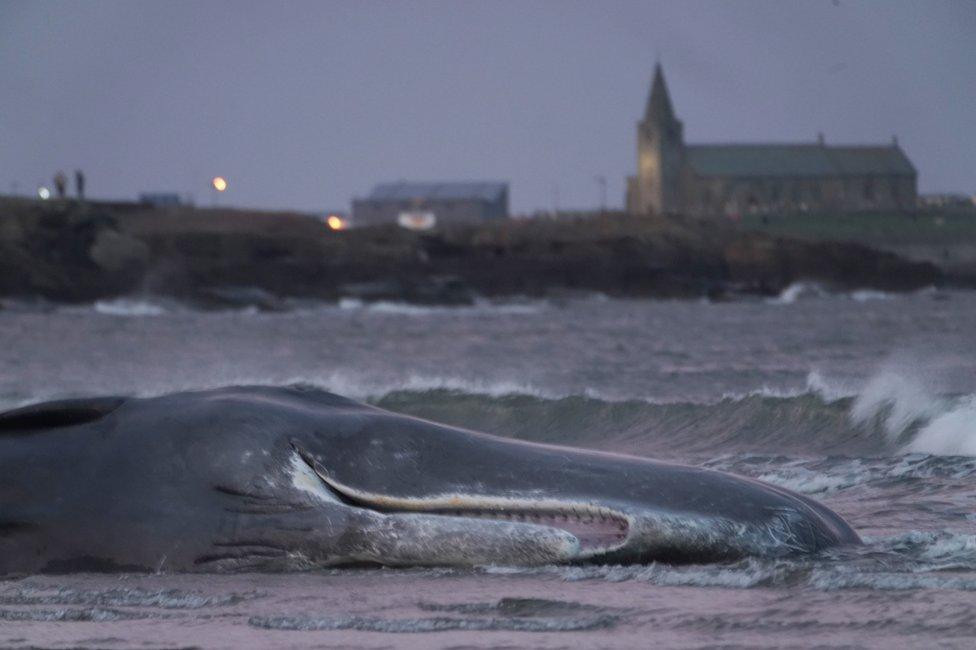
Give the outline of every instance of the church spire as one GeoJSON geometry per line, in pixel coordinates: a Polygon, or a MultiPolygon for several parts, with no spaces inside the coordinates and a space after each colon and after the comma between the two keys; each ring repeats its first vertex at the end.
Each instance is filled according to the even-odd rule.
{"type": "Polygon", "coordinates": [[[670,122],[674,120],[674,112],[664,77],[663,70],[660,62],[656,62],[654,76],[651,91],[647,103],[645,114],[645,120],[660,123],[670,122]]]}

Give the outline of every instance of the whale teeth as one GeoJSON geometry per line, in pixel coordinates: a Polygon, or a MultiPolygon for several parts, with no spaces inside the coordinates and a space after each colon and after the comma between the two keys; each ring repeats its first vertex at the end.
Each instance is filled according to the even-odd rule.
{"type": "Polygon", "coordinates": [[[507,509],[501,504],[485,504],[478,508],[467,509],[454,507],[440,510],[439,514],[456,517],[475,518],[516,523],[525,523],[556,528],[562,528],[578,538],[582,547],[591,552],[609,551],[625,542],[628,536],[629,522],[625,515],[612,509],[592,504],[584,504],[549,507],[534,507],[530,504],[525,507],[507,509]]]}

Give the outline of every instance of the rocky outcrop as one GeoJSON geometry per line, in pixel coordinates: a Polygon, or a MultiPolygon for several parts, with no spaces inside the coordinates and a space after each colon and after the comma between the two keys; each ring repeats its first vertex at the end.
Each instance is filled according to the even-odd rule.
{"type": "Polygon", "coordinates": [[[72,301],[87,300],[136,291],[174,296],[204,307],[249,304],[269,311],[281,308],[280,297],[335,299],[345,296],[433,303],[464,303],[478,296],[544,295],[564,291],[597,291],[616,296],[651,297],[717,297],[733,293],[775,294],[793,282],[809,279],[840,289],[909,290],[940,283],[940,271],[930,264],[912,262],[856,244],[800,241],[741,231],[726,223],[613,215],[593,219],[510,221],[418,234],[391,226],[333,232],[311,217],[293,214],[183,209],[163,212],[105,206],[55,205],[24,202],[15,211],[0,206],[0,292],[72,301]]]}
{"type": "Polygon", "coordinates": [[[33,202],[24,202],[20,205],[3,204],[0,214],[0,295],[28,297],[41,297],[63,302],[84,302],[107,296],[124,294],[138,289],[148,267],[149,247],[143,242],[119,229],[116,217],[105,210],[63,203],[50,205],[33,202]]]}

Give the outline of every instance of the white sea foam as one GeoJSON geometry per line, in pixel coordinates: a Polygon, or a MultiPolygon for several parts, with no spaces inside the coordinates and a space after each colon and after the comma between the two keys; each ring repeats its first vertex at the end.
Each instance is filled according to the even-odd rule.
{"type": "Polygon", "coordinates": [[[869,379],[859,393],[850,411],[850,418],[855,424],[862,425],[879,420],[890,440],[897,441],[914,423],[929,419],[945,409],[943,402],[920,376],[908,369],[889,364],[869,379]]]}
{"type": "Polygon", "coordinates": [[[927,424],[923,425],[906,447],[908,451],[942,455],[976,456],[976,396],[969,396],[952,406],[946,411],[932,418],[927,424]]]}
{"type": "Polygon", "coordinates": [[[566,396],[543,390],[529,383],[510,381],[481,381],[448,376],[411,375],[390,377],[380,380],[357,373],[339,372],[274,376],[231,373],[216,373],[206,380],[170,385],[157,385],[140,391],[138,395],[144,397],[156,396],[178,390],[203,390],[232,385],[263,385],[276,386],[304,384],[330,391],[354,399],[377,399],[395,392],[423,392],[435,390],[446,390],[492,397],[501,397],[511,395],[525,395],[546,399],[558,399],[566,396]]]}
{"type": "Polygon", "coordinates": [[[853,381],[832,377],[827,377],[818,370],[814,370],[808,373],[806,380],[806,392],[818,395],[826,402],[834,402],[846,398],[856,396],[859,392],[853,381]]]}
{"type": "Polygon", "coordinates": [[[854,301],[861,302],[866,302],[876,300],[888,300],[894,298],[893,294],[881,291],[866,289],[852,291],[849,295],[854,301]]]}
{"type": "Polygon", "coordinates": [[[536,314],[542,311],[547,307],[547,303],[543,301],[535,301],[524,303],[496,303],[485,300],[480,300],[471,305],[452,306],[440,305],[421,305],[401,302],[389,301],[366,302],[360,299],[346,297],[339,300],[338,307],[343,310],[359,310],[369,313],[407,316],[450,315],[476,315],[509,314],[513,315],[528,314],[536,314]]]}
{"type": "Polygon", "coordinates": [[[871,289],[859,289],[847,292],[834,292],[830,291],[818,283],[801,281],[790,284],[777,296],[766,300],[767,304],[778,305],[792,305],[798,301],[807,299],[833,297],[846,298],[858,302],[863,302],[895,299],[897,294],[871,289]]]}
{"type": "MultiPolygon", "coordinates": [[[[360,400],[375,400],[396,392],[410,392],[419,393],[441,390],[494,398],[513,396],[527,396],[545,400],[557,400],[580,397],[610,403],[638,402],[658,406],[684,404],[688,402],[622,393],[611,394],[592,388],[557,390],[548,389],[528,381],[482,379],[451,375],[408,374],[402,375],[390,375],[380,378],[355,371],[346,370],[318,373],[267,375],[254,375],[236,372],[222,372],[216,368],[210,376],[189,382],[182,381],[145,387],[137,394],[144,397],[155,396],[178,390],[203,390],[232,385],[278,385],[305,384],[360,400]]],[[[729,393],[717,398],[703,400],[694,404],[706,407],[715,405],[727,400],[738,401],[756,397],[782,399],[790,399],[813,393],[825,401],[831,401],[847,396],[843,383],[825,379],[816,373],[808,375],[806,387],[793,390],[765,387],[745,393],[729,393]]]]}
{"type": "MultiPolygon", "coordinates": [[[[832,402],[857,395],[858,391],[854,384],[850,381],[837,378],[829,378],[815,370],[808,373],[805,384],[802,388],[790,389],[786,388],[765,386],[746,392],[725,392],[717,401],[741,401],[748,398],[757,397],[779,399],[789,399],[813,394],[826,402],[832,402]]],[[[708,404],[714,402],[705,402],[702,404],[708,404]]]]}
{"type": "Polygon", "coordinates": [[[111,300],[101,300],[94,303],[94,310],[98,313],[106,315],[119,316],[134,316],[138,317],[157,316],[164,314],[168,311],[165,308],[157,304],[143,300],[123,298],[111,300]]]}
{"type": "Polygon", "coordinates": [[[826,295],[826,291],[819,284],[808,282],[794,282],[784,289],[777,297],[773,298],[767,299],[767,304],[780,305],[790,305],[796,303],[798,300],[813,297],[821,297],[826,295]]]}
{"type": "Polygon", "coordinates": [[[852,589],[868,589],[890,591],[915,590],[922,589],[945,590],[976,591],[976,579],[963,575],[947,575],[886,572],[868,573],[842,572],[832,569],[816,569],[811,572],[809,583],[812,588],[823,590],[852,589]]]}
{"type": "Polygon", "coordinates": [[[793,467],[767,473],[759,476],[759,480],[778,485],[803,494],[819,494],[833,492],[861,484],[869,480],[873,476],[870,472],[853,468],[841,473],[826,473],[814,471],[800,467],[793,467]]]}
{"type": "Polygon", "coordinates": [[[516,575],[553,575],[567,582],[598,580],[610,582],[645,582],[662,586],[689,586],[746,589],[782,581],[783,568],[776,564],[750,559],[734,565],[675,566],[656,563],[641,565],[552,566],[535,568],[503,567],[486,567],[481,570],[489,574],[516,575]]]}
{"type": "Polygon", "coordinates": [[[920,555],[923,559],[934,562],[953,561],[958,561],[962,559],[976,560],[976,535],[968,534],[952,534],[935,539],[928,544],[920,555]]]}
{"type": "Polygon", "coordinates": [[[902,444],[904,452],[943,455],[976,456],[976,395],[948,398],[939,396],[933,381],[917,368],[889,364],[867,381],[851,408],[850,418],[857,426],[879,422],[890,441],[902,444]]]}

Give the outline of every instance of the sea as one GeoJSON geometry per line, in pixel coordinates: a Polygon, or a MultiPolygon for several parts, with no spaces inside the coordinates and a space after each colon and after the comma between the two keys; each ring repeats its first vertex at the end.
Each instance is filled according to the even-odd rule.
{"type": "Polygon", "coordinates": [[[627,300],[574,293],[546,299],[484,300],[469,306],[439,307],[347,300],[328,304],[288,301],[283,311],[270,313],[251,308],[203,312],[163,299],[138,297],[68,307],[38,302],[5,302],[0,316],[0,409],[58,397],[105,394],[147,395],[236,384],[310,384],[396,411],[510,437],[666,459],[751,476],[821,500],[848,520],[866,541],[864,547],[833,550],[810,556],[677,566],[666,564],[394,569],[356,568],[270,574],[100,574],[15,576],[0,580],[0,648],[547,648],[976,648],[976,292],[932,289],[899,295],[867,291],[832,293],[816,285],[798,283],[772,299],[746,298],[724,302],[627,300]]]}

